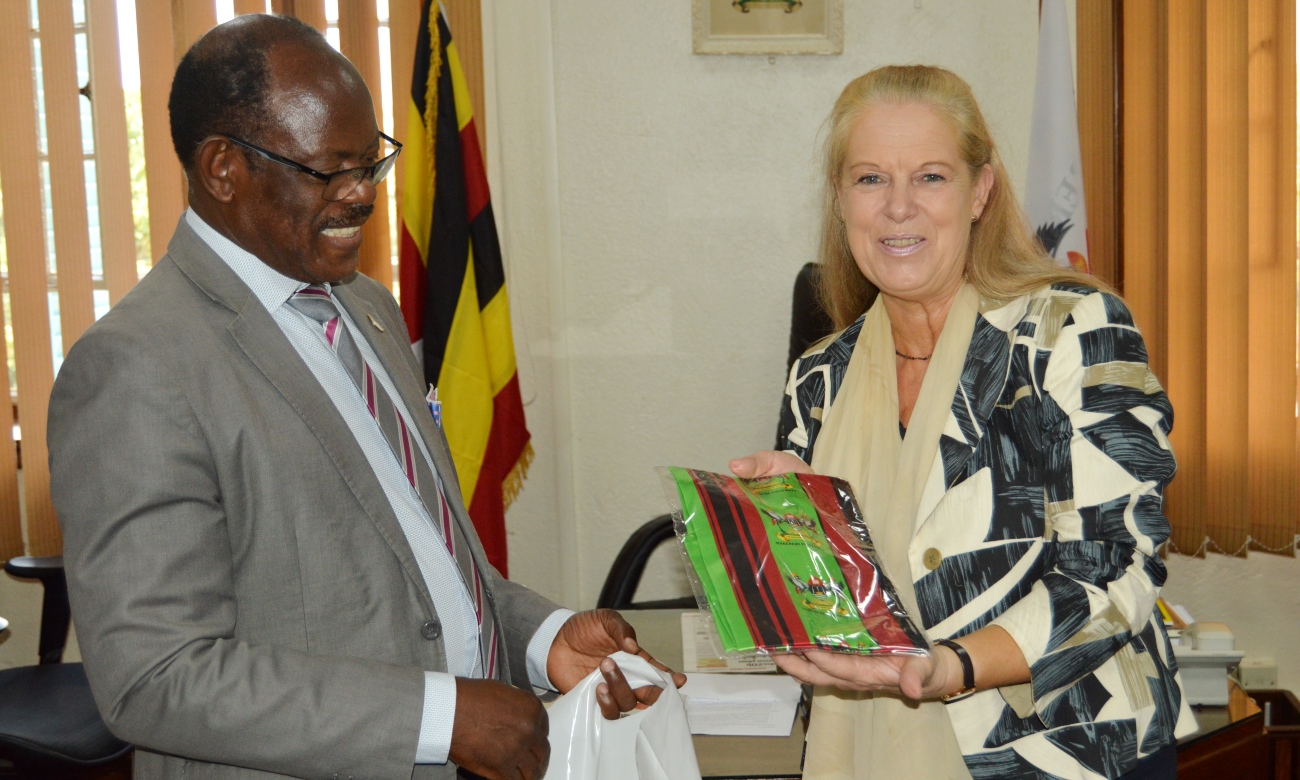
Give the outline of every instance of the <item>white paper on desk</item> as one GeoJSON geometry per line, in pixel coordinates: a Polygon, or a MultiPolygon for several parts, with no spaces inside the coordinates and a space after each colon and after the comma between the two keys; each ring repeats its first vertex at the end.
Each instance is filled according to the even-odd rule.
{"type": "Polygon", "coordinates": [[[687,718],[692,734],[743,736],[786,736],[790,734],[802,690],[798,681],[784,674],[765,674],[753,675],[739,674],[717,675],[700,673],[688,676],[688,682],[680,691],[685,703],[687,718]]]}
{"type": "Polygon", "coordinates": [[[769,656],[762,654],[747,656],[724,657],[721,652],[721,641],[712,622],[699,612],[688,611],[681,614],[681,630],[683,650],[683,671],[687,673],[700,672],[752,673],[759,672],[776,672],[777,668],[769,656]]]}

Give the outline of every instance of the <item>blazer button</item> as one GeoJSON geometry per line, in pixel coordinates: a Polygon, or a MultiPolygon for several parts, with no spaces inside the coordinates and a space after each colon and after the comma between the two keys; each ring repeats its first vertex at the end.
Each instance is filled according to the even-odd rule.
{"type": "Polygon", "coordinates": [[[421,626],[420,633],[423,638],[430,641],[438,639],[442,633],[442,628],[439,620],[431,620],[426,622],[421,626]]]}
{"type": "Polygon", "coordinates": [[[933,547],[926,550],[923,555],[923,562],[927,569],[932,570],[938,569],[943,559],[941,552],[936,548],[933,547]]]}

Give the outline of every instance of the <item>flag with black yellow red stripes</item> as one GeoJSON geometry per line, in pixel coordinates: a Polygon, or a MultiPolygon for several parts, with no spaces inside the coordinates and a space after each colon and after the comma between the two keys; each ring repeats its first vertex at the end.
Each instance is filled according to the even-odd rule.
{"type": "Polygon", "coordinates": [[[405,147],[405,180],[401,209],[399,272],[401,304],[410,337],[422,355],[426,381],[437,388],[442,422],[473,522],[491,563],[506,576],[505,509],[519,491],[532,455],[519,387],[503,266],[469,92],[456,48],[445,19],[435,2],[425,2],[416,47],[405,147]]]}

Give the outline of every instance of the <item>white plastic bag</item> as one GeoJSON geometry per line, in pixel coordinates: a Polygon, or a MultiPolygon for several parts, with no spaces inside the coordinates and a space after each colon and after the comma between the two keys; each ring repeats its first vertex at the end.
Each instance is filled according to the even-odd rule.
{"type": "Polygon", "coordinates": [[[617,720],[605,720],[596,698],[596,687],[605,680],[598,669],[549,707],[549,739],[551,751],[546,780],[701,780],[683,703],[670,675],[655,668],[642,658],[619,651],[612,656],[633,689],[652,684],[665,690],[649,708],[634,711],[617,720]]]}

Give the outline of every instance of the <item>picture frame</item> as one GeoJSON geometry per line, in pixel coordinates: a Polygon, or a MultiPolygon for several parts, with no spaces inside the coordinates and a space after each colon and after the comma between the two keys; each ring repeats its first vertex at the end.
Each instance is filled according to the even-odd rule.
{"type": "Polygon", "coordinates": [[[697,54],[756,54],[760,55],[839,54],[843,53],[843,0],[693,0],[693,52],[697,54]]]}

